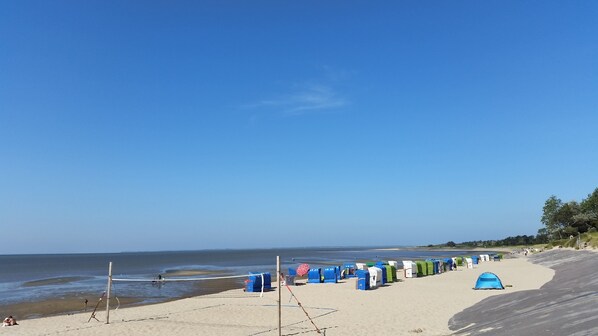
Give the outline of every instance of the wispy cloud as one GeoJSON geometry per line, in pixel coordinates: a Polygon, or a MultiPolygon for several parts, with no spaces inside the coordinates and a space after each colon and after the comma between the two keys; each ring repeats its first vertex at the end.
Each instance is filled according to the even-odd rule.
{"type": "Polygon", "coordinates": [[[265,99],[251,104],[245,105],[246,108],[257,109],[262,108],[275,109],[287,116],[294,116],[321,111],[336,109],[345,106],[349,104],[348,100],[336,91],[331,85],[318,83],[319,84],[313,84],[303,85],[291,89],[289,93],[280,95],[271,99],[265,99]]]}
{"type": "Polygon", "coordinates": [[[346,81],[348,75],[344,72],[334,71],[325,66],[324,71],[324,78],[290,87],[286,93],[281,93],[243,106],[243,108],[254,110],[269,111],[288,116],[295,116],[338,109],[343,107],[349,105],[349,101],[338,89],[339,85],[342,86],[342,82],[346,81]],[[333,78],[330,74],[334,74],[333,78]]]}

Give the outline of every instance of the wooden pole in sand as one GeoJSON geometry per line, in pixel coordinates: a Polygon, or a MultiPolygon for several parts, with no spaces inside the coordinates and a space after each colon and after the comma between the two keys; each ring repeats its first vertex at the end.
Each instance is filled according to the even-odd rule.
{"type": "Polygon", "coordinates": [[[108,280],[107,289],[106,308],[106,324],[109,324],[109,304],[111,292],[112,272],[112,262],[109,262],[109,267],[108,280]]]}
{"type": "Polygon", "coordinates": [[[277,261],[277,279],[278,285],[277,283],[278,295],[278,335],[281,336],[281,291],[282,293],[281,284],[280,261],[280,256],[277,256],[276,263],[277,261]]]}

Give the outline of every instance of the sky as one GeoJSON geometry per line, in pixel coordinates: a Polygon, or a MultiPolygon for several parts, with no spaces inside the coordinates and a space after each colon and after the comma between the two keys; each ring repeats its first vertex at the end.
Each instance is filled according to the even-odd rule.
{"type": "Polygon", "coordinates": [[[545,200],[553,194],[565,201],[582,200],[598,186],[598,1],[581,1],[33,1],[0,1],[0,227],[5,233],[0,254],[63,253],[292,247],[303,246],[411,246],[536,234],[545,200]]]}

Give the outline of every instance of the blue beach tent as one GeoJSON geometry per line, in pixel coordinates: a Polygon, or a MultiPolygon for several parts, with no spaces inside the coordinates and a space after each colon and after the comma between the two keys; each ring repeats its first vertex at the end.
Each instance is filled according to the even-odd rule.
{"type": "Polygon", "coordinates": [[[477,280],[474,289],[504,289],[504,287],[501,281],[497,275],[493,273],[489,272],[485,272],[480,275],[477,280]]]}

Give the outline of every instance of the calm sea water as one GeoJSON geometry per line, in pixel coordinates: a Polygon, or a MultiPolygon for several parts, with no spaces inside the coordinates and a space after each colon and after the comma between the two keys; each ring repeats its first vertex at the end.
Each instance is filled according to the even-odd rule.
{"type": "MultiPolygon", "coordinates": [[[[346,262],[401,260],[407,259],[411,260],[458,255],[471,254],[471,251],[440,251],[416,249],[387,250],[369,247],[309,248],[187,251],[90,254],[7,255],[0,255],[0,295],[3,304],[43,301],[49,299],[73,296],[100,296],[106,289],[109,262],[113,262],[113,276],[120,278],[153,278],[159,274],[166,274],[173,271],[194,270],[209,270],[211,274],[202,277],[206,277],[247,274],[249,272],[275,272],[276,256],[280,256],[283,271],[290,267],[295,267],[302,263],[307,263],[311,266],[341,265],[346,262]]],[[[170,299],[202,293],[202,282],[170,282],[158,287],[151,283],[114,283],[114,291],[116,295],[139,298],[146,303],[164,301],[170,299]]],[[[238,282],[241,288],[244,279],[240,278],[238,282]]]]}

